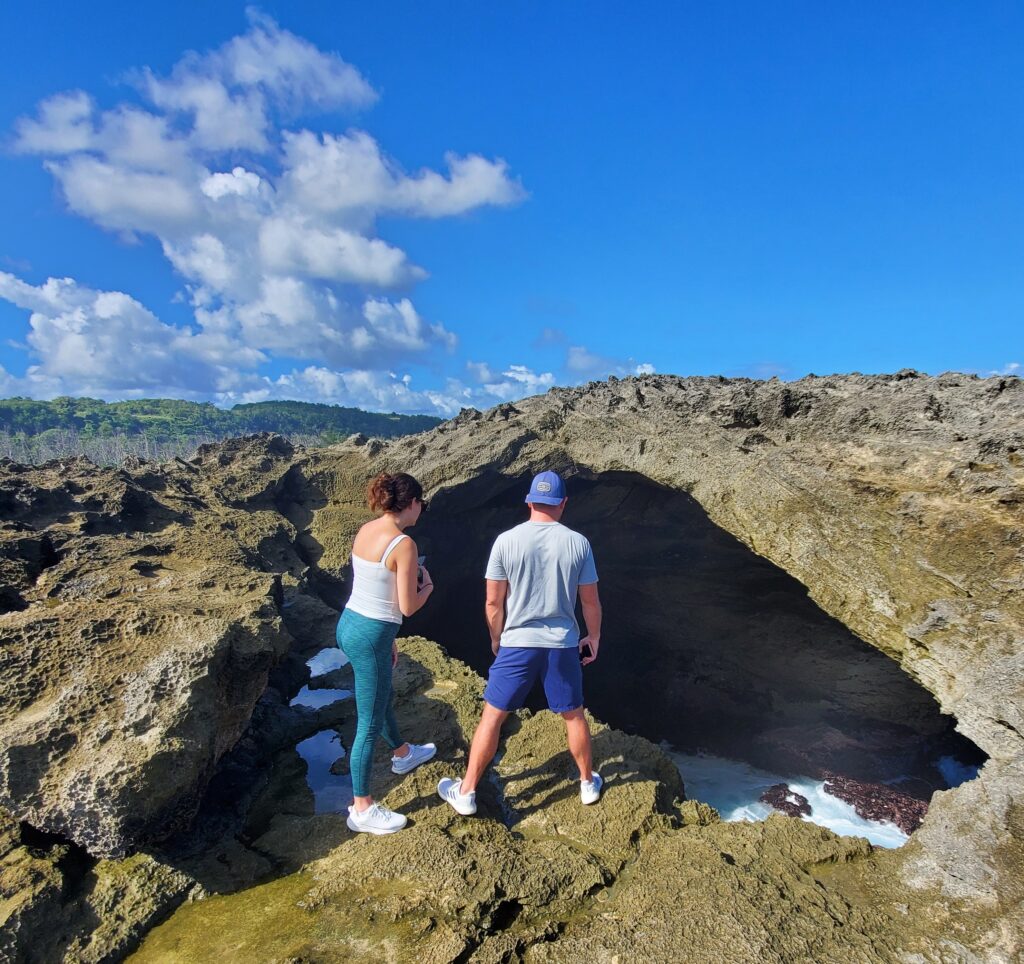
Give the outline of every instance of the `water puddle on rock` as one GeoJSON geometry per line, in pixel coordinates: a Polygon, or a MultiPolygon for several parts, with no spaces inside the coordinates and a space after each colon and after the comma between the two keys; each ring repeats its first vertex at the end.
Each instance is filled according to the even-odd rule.
{"type": "Polygon", "coordinates": [[[775,811],[772,807],[759,801],[760,795],[772,785],[787,784],[791,792],[805,797],[811,808],[811,814],[801,818],[825,827],[840,835],[866,837],[873,845],[889,848],[900,847],[910,837],[893,824],[865,820],[856,813],[853,806],[825,792],[824,781],[773,774],[745,763],[708,755],[695,755],[676,752],[666,747],[666,751],[678,768],[685,784],[687,797],[705,802],[714,807],[725,821],[751,821],[762,820],[775,811]]]}
{"type": "Polygon", "coordinates": [[[317,689],[311,690],[308,686],[304,686],[294,698],[289,702],[289,706],[302,706],[314,709],[318,709],[351,697],[352,691],[344,689],[317,689]]]}
{"type": "MultiPolygon", "coordinates": [[[[316,814],[344,812],[354,799],[350,774],[335,774],[330,771],[336,761],[347,756],[336,729],[327,728],[298,743],[295,748],[306,764],[306,781],[314,796],[314,806],[316,814]]],[[[331,688],[311,689],[307,684],[290,701],[289,705],[318,709],[352,697],[352,690],[331,688]]],[[[324,675],[348,664],[349,660],[338,647],[329,647],[320,651],[307,662],[313,678],[324,675]]]]}
{"type": "Polygon", "coordinates": [[[336,646],[323,649],[306,662],[312,677],[321,676],[333,670],[338,669],[348,664],[349,660],[342,650],[336,646]]]}
{"type": "Polygon", "coordinates": [[[306,781],[314,796],[314,808],[316,814],[344,812],[353,800],[352,782],[349,774],[337,775],[331,772],[332,765],[340,758],[346,755],[337,732],[328,728],[298,743],[296,749],[307,765],[306,781]]]}

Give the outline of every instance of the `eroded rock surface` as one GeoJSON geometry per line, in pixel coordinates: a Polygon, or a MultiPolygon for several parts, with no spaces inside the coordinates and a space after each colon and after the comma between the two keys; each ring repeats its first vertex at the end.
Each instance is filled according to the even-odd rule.
{"type": "MultiPolygon", "coordinates": [[[[388,443],[361,440],[309,453],[267,436],[210,447],[193,460],[104,471],[82,462],[0,469],[0,802],[17,820],[62,839],[43,854],[12,838],[4,873],[5,931],[24,939],[38,907],[73,878],[95,901],[94,929],[106,926],[113,902],[53,853],[78,844],[95,860],[145,848],[133,859],[177,872],[167,903],[146,904],[108,942],[114,958],[185,895],[217,895],[181,911],[145,945],[151,960],[198,960],[194,934],[222,941],[206,959],[628,960],[639,946],[653,959],[777,960],[1010,959],[1021,943],[1024,869],[1024,384],[1017,378],[834,375],[791,383],[653,376],[556,391],[482,413],[470,411],[424,435],[388,443]],[[922,826],[901,851],[883,853],[781,815],[758,825],[721,824],[701,801],[679,801],[671,764],[646,741],[603,728],[596,738],[610,788],[595,812],[577,807],[557,721],[523,714],[474,822],[457,821],[432,795],[442,760],[400,780],[384,770],[374,777],[414,825],[389,841],[352,838],[337,815],[313,813],[300,762],[277,766],[263,790],[251,778],[262,757],[257,723],[282,737],[298,724],[278,710],[306,679],[302,655],[330,642],[352,536],[367,515],[362,495],[368,478],[381,469],[411,471],[426,484],[438,512],[481,506],[543,466],[597,485],[607,473],[631,473],[695,501],[716,525],[802,583],[819,607],[893,660],[930,692],[990,759],[977,779],[935,797],[922,826]],[[172,857],[151,843],[188,830],[198,810],[204,848],[172,857]],[[211,792],[219,802],[239,801],[228,818],[198,809],[211,792]]],[[[456,770],[480,702],[477,675],[415,643],[403,679],[404,710],[433,734],[456,770]]],[[[870,704],[870,687],[853,678],[835,705],[870,704]]],[[[842,751],[835,733],[822,732],[821,742],[842,751]]]]}
{"type": "MultiPolygon", "coordinates": [[[[204,960],[451,962],[619,960],[765,961],[867,961],[969,959],[969,948],[987,939],[989,919],[978,923],[959,902],[914,896],[864,840],[838,837],[826,829],[780,815],[758,824],[723,824],[708,806],[680,799],[684,789],[674,768],[654,745],[593,722],[595,762],[607,780],[600,804],[581,806],[575,769],[565,748],[563,723],[551,714],[522,711],[509,721],[498,765],[478,793],[479,813],[472,819],[458,816],[436,796],[436,780],[459,770],[480,711],[483,680],[424,639],[400,639],[397,716],[405,733],[437,740],[438,758],[403,778],[391,774],[386,753],[379,753],[372,781],[386,804],[410,816],[409,827],[390,837],[351,834],[342,823],[294,812],[251,843],[264,854],[272,849],[294,872],[256,886],[185,905],[147,938],[131,961],[176,964],[204,960]]],[[[350,740],[355,718],[341,725],[350,740]]]]}
{"type": "MultiPolygon", "coordinates": [[[[1024,874],[1020,816],[1024,802],[1024,418],[1024,382],[1013,377],[927,376],[907,370],[894,375],[809,377],[792,383],[649,376],[560,390],[481,413],[470,410],[424,435],[389,443],[373,454],[365,448],[312,453],[306,471],[312,479],[360,476],[354,465],[364,462],[364,477],[382,468],[411,471],[427,486],[439,511],[456,490],[463,510],[544,467],[587,479],[626,470],[693,497],[714,523],[803,583],[818,606],[891,658],[936,697],[964,733],[990,757],[978,780],[938,796],[915,839],[921,843],[894,857],[908,885],[981,902],[1000,919],[1020,922],[1019,883],[1024,874]]],[[[323,564],[345,562],[342,545],[323,564]]]]}
{"type": "Polygon", "coordinates": [[[292,448],[280,439],[204,450],[193,462],[118,470],[96,468],[83,460],[31,468],[7,465],[0,469],[0,557],[9,591],[21,602],[0,619],[0,805],[38,830],[60,835],[98,857],[123,856],[141,843],[188,825],[218,759],[237,742],[266,686],[268,673],[292,642],[278,611],[282,572],[302,567],[292,548],[295,532],[274,505],[273,491],[291,464],[292,448]]]}

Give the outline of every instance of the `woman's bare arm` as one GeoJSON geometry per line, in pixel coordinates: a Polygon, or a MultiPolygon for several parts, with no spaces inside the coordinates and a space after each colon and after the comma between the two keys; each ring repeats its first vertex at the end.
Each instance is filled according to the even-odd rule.
{"type": "Polygon", "coordinates": [[[395,558],[399,607],[403,615],[408,617],[417,612],[426,602],[433,590],[433,582],[425,567],[422,586],[416,583],[419,570],[417,548],[415,543],[410,537],[399,542],[388,561],[395,558]]]}

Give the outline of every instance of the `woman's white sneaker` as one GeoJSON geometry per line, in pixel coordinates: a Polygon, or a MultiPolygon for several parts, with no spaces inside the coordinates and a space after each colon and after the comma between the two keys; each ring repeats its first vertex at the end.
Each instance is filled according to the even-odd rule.
{"type": "Polygon", "coordinates": [[[392,756],[392,772],[399,774],[405,774],[433,758],[437,752],[434,743],[419,745],[409,743],[409,753],[402,757],[392,756]]]}
{"type": "Polygon", "coordinates": [[[361,812],[357,811],[354,805],[349,807],[349,814],[346,822],[349,829],[355,832],[365,832],[380,835],[395,833],[405,827],[407,819],[404,815],[391,811],[376,802],[361,812]]]}
{"type": "Polygon", "coordinates": [[[580,781],[580,792],[581,800],[584,805],[594,804],[599,800],[603,783],[601,776],[597,772],[592,772],[590,781],[584,780],[580,781]]]}
{"type": "Polygon", "coordinates": [[[461,793],[461,780],[455,780],[451,778],[443,778],[439,781],[437,789],[439,796],[461,815],[472,815],[476,813],[476,795],[475,791],[465,794],[461,793]]]}

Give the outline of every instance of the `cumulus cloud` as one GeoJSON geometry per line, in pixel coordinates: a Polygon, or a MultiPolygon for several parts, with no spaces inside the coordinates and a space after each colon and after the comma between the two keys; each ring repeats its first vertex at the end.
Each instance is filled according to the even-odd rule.
{"type": "Polygon", "coordinates": [[[361,369],[337,371],[315,365],[273,378],[265,378],[260,385],[251,387],[242,393],[229,393],[221,397],[225,401],[259,401],[280,398],[330,403],[372,410],[405,413],[429,413],[447,417],[454,416],[465,403],[452,391],[415,390],[410,376],[399,376],[392,372],[361,369]]]}
{"type": "MultiPolygon", "coordinates": [[[[118,396],[185,393],[198,395],[222,388],[233,378],[235,354],[217,356],[204,335],[161,322],[139,302],[123,292],[93,290],[68,279],[51,278],[35,287],[8,273],[0,271],[0,297],[30,312],[27,345],[40,362],[29,367],[19,384],[35,395],[48,396],[67,393],[118,396]]],[[[253,366],[266,359],[255,352],[240,360],[253,366]]]]}
{"type": "Polygon", "coordinates": [[[566,369],[570,373],[580,379],[599,379],[614,375],[619,377],[652,374],[656,371],[652,363],[637,363],[634,359],[621,360],[598,354],[582,346],[569,346],[566,358],[566,369]]]}
{"type": "Polygon", "coordinates": [[[101,108],[86,91],[70,91],[43,100],[34,117],[20,119],[15,128],[15,150],[41,156],[71,211],[125,237],[152,236],[184,283],[184,296],[194,312],[195,330],[167,325],[124,292],[95,292],[66,278],[35,288],[9,275],[0,294],[34,312],[29,348],[37,360],[31,378],[56,380],[69,391],[97,390],[107,364],[109,391],[127,391],[133,376],[140,390],[162,383],[169,393],[193,391],[208,377],[210,391],[276,391],[362,385],[366,398],[429,399],[394,385],[393,366],[453,351],[457,339],[442,323],[422,318],[409,293],[428,274],[399,247],[376,235],[379,216],[448,217],[482,207],[510,205],[526,196],[504,160],[448,153],[442,171],[426,169],[408,173],[364,130],[330,134],[289,124],[316,111],[354,111],[371,106],[378,95],[358,70],[335,53],[323,51],[250,8],[248,30],[212,51],[186,54],[165,77],[145,68],[130,76],[144,103],[101,108]],[[268,386],[257,370],[277,354],[308,363],[287,381],[268,386]],[[115,357],[113,335],[153,343],[126,366],[115,357]],[[346,366],[364,374],[338,382],[321,373],[342,375],[346,366]],[[220,370],[224,359],[234,356],[234,378],[220,370]],[[76,374],[70,356],[78,352],[85,367],[76,374]],[[48,299],[57,295],[71,306],[58,310],[48,299]],[[71,322],[82,312],[80,332],[71,322]]]}
{"type": "Polygon", "coordinates": [[[462,157],[449,152],[445,157],[448,177],[428,169],[408,176],[394,160],[384,156],[374,138],[362,131],[352,131],[344,135],[316,134],[303,131],[285,135],[283,144],[286,172],[282,180],[282,190],[289,199],[307,209],[338,216],[350,223],[360,223],[380,212],[392,212],[420,217],[439,217],[460,214],[479,206],[512,204],[522,199],[526,194],[519,182],[511,180],[504,160],[490,161],[477,155],[462,157]]]}
{"type": "Polygon", "coordinates": [[[467,361],[466,365],[466,369],[477,383],[485,383],[494,381],[497,377],[493,370],[487,363],[479,362],[467,361]]]}
{"type": "Polygon", "coordinates": [[[1002,369],[990,372],[991,375],[1022,375],[1022,365],[1018,362],[1008,362],[1002,369]]]}
{"type": "Polygon", "coordinates": [[[555,385],[555,375],[550,372],[537,373],[525,365],[511,364],[502,374],[500,379],[493,378],[482,385],[481,391],[474,395],[475,400],[480,401],[489,406],[496,401],[507,401],[547,391],[555,385]]]}

